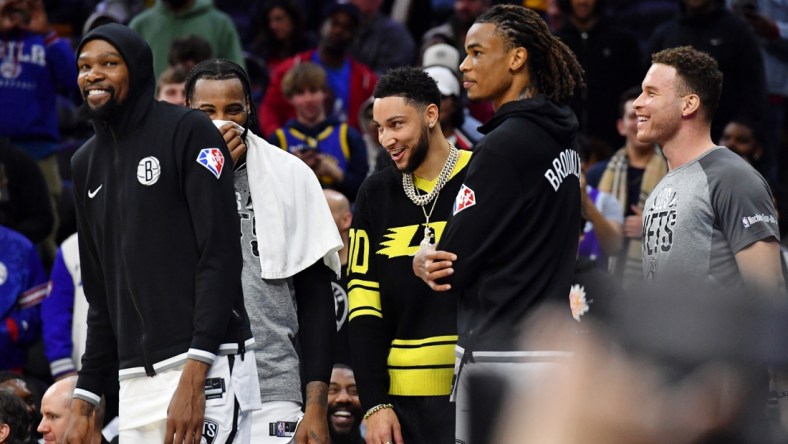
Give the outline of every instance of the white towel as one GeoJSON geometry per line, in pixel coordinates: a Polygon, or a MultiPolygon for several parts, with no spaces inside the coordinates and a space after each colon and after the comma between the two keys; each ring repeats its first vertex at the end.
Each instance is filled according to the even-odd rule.
{"type": "MultiPolygon", "coordinates": [[[[268,279],[278,279],[290,277],[312,265],[322,257],[325,264],[340,277],[341,267],[338,251],[343,247],[343,243],[316,175],[305,163],[290,153],[270,144],[250,131],[246,137],[246,165],[253,210],[255,215],[255,229],[260,247],[261,277],[268,279]]],[[[220,128],[226,121],[214,120],[215,125],[220,128]]]]}

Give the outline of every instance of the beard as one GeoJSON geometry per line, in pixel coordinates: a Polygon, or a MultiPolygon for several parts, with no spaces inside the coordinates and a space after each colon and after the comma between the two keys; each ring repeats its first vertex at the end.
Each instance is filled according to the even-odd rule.
{"type": "Polygon", "coordinates": [[[363,418],[363,414],[360,410],[353,407],[352,405],[343,403],[335,406],[329,406],[328,411],[329,419],[333,413],[341,407],[342,408],[350,411],[354,419],[354,424],[348,432],[342,431],[342,432],[335,430],[331,420],[328,421],[328,428],[331,444],[355,444],[361,442],[360,428],[363,418]]]}
{"type": "Polygon", "coordinates": [[[88,103],[86,98],[84,99],[82,104],[79,109],[79,114],[83,117],[93,120],[105,121],[110,119],[114,115],[121,109],[121,105],[117,100],[114,94],[114,91],[111,91],[111,99],[106,103],[96,108],[91,108],[88,103]]]}
{"type": "Polygon", "coordinates": [[[413,173],[425,160],[429,150],[429,131],[427,125],[423,124],[421,134],[415,146],[414,146],[407,164],[404,169],[404,172],[413,173]]]}

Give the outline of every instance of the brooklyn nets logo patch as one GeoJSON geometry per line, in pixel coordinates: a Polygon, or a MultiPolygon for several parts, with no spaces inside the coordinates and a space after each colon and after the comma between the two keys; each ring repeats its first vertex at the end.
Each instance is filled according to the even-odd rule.
{"type": "MultiPolygon", "coordinates": [[[[138,180],[142,185],[149,186],[154,184],[158,181],[161,174],[161,169],[159,160],[156,157],[150,156],[140,160],[137,167],[137,176],[138,180]]],[[[94,197],[101,187],[100,186],[94,190],[90,190],[88,191],[90,199],[94,197]]]]}
{"type": "Polygon", "coordinates": [[[205,418],[203,428],[202,436],[199,444],[213,444],[217,437],[219,432],[219,424],[207,418],[205,418]]]}
{"type": "Polygon", "coordinates": [[[348,312],[348,297],[344,288],[336,282],[331,282],[334,297],[337,332],[339,332],[347,320],[348,312]]]}

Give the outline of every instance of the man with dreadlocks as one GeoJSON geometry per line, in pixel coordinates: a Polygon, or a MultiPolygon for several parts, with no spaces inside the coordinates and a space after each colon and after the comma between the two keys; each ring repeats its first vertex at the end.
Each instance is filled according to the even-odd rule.
{"type": "MultiPolygon", "coordinates": [[[[492,8],[477,18],[467,34],[465,44],[467,55],[460,67],[469,99],[492,101],[496,113],[480,130],[486,135],[477,146],[465,180],[455,199],[453,211],[436,251],[429,249],[414,257],[414,271],[435,290],[455,292],[459,297],[457,361],[455,367],[456,379],[453,391],[457,404],[457,442],[467,442],[467,420],[470,407],[467,391],[469,375],[478,372],[512,375],[517,368],[532,374],[545,367],[545,359],[561,360],[564,354],[560,352],[526,352],[519,350],[517,340],[526,317],[547,301],[566,303],[570,288],[577,249],[580,218],[580,159],[576,150],[577,119],[567,104],[576,87],[582,86],[582,69],[571,51],[551,34],[543,20],[534,12],[521,6],[501,5],[492,8]]],[[[534,379],[519,377],[527,383],[534,379]]]]}
{"type": "Polygon", "coordinates": [[[244,264],[241,279],[244,298],[256,344],[255,352],[263,408],[252,415],[252,442],[273,444],[295,442],[300,444],[328,441],[327,410],[327,394],[333,363],[333,340],[335,333],[335,313],[329,268],[339,275],[340,264],[337,252],[343,244],[317,178],[304,162],[249,132],[248,128],[256,124],[248,77],[241,67],[228,60],[214,59],[199,63],[190,72],[185,85],[187,106],[204,111],[221,130],[233,158],[237,209],[241,224],[241,247],[244,264]],[[302,376],[306,387],[306,403],[302,398],[302,376]]]}

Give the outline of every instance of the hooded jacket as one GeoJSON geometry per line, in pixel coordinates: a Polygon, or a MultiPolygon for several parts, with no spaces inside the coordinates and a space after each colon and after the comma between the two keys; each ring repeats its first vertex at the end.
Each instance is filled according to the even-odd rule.
{"type": "Polygon", "coordinates": [[[535,98],[508,102],[501,106],[490,121],[479,129],[485,136],[476,146],[465,180],[455,200],[453,211],[437,249],[455,253],[454,272],[446,281],[459,296],[458,344],[467,350],[514,351],[525,317],[546,301],[558,301],[567,304],[577,252],[580,222],[580,159],[576,149],[577,119],[568,105],[559,105],[538,94],[535,98]]]}
{"type": "MultiPolygon", "coordinates": [[[[90,40],[103,39],[118,50],[128,69],[128,96],[107,120],[93,120],[95,135],[76,152],[72,161],[83,285],[90,308],[88,316],[88,339],[74,396],[96,404],[100,398],[103,378],[112,370],[114,361],[119,361],[121,378],[150,375],[193,358],[211,364],[218,353],[233,353],[252,342],[240,286],[242,259],[238,240],[239,222],[235,206],[233,182],[229,153],[219,132],[203,112],[153,100],[154,81],[150,48],[138,34],[123,25],[112,24],[99,27],[84,37],[76,53],[90,40]]],[[[93,84],[107,88],[100,77],[93,84]]]]}
{"type": "Polygon", "coordinates": [[[152,7],[142,12],[131,20],[129,27],[138,32],[148,43],[152,49],[154,57],[154,72],[157,78],[168,67],[168,56],[171,44],[176,39],[193,35],[201,37],[210,43],[215,57],[228,59],[245,68],[244,57],[239,35],[233,22],[229,15],[216,8],[211,0],[196,0],[189,10],[175,13],[160,0],[152,7]]]}

